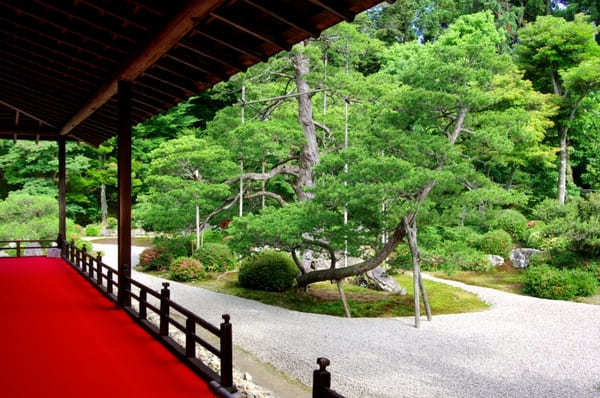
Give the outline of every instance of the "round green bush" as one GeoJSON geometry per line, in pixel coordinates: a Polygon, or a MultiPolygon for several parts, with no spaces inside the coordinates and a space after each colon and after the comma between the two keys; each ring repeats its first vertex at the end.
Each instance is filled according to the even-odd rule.
{"type": "Polygon", "coordinates": [[[290,256],[284,253],[271,250],[267,250],[247,258],[242,262],[238,277],[239,282],[241,286],[251,289],[281,292],[289,289],[293,287],[298,270],[290,256]]]}
{"type": "Polygon", "coordinates": [[[156,237],[153,241],[154,247],[163,249],[170,254],[171,258],[189,257],[192,256],[192,246],[193,236],[179,236],[177,237],[156,237]]]}
{"type": "Polygon", "coordinates": [[[198,261],[192,258],[187,258],[183,257],[177,259],[173,261],[169,267],[168,277],[173,280],[178,281],[184,282],[189,281],[199,280],[205,277],[205,273],[202,264],[198,261]]]}
{"type": "Polygon", "coordinates": [[[140,255],[138,265],[141,269],[145,271],[160,270],[164,269],[168,267],[172,260],[172,256],[163,248],[148,248],[143,251],[140,255]]]}
{"type": "Polygon", "coordinates": [[[109,229],[116,229],[118,224],[118,220],[114,217],[108,217],[107,220],[107,225],[109,229]]]}
{"type": "Polygon", "coordinates": [[[588,296],[596,294],[598,286],[598,281],[595,274],[576,269],[572,270],[559,269],[546,265],[534,267],[529,267],[525,273],[523,293],[542,298],[569,300],[576,296],[588,296]]]}
{"type": "Polygon", "coordinates": [[[101,227],[97,225],[91,224],[87,226],[86,227],[84,232],[85,234],[85,236],[91,237],[95,237],[100,236],[101,231],[101,227]]]}
{"type": "Polygon", "coordinates": [[[228,270],[234,269],[237,264],[236,258],[229,247],[227,245],[218,243],[206,243],[194,253],[193,258],[197,259],[203,264],[206,271],[211,272],[224,272],[228,270]]]}
{"type": "Polygon", "coordinates": [[[507,257],[510,253],[512,246],[512,240],[510,234],[505,231],[501,230],[494,230],[488,232],[481,237],[477,243],[477,248],[483,252],[487,254],[498,255],[498,256],[507,257]]]}
{"type": "Polygon", "coordinates": [[[493,218],[487,223],[491,230],[502,230],[508,232],[513,239],[521,241],[525,238],[525,234],[527,227],[527,220],[525,216],[518,211],[513,209],[505,209],[495,214],[493,218]]]}

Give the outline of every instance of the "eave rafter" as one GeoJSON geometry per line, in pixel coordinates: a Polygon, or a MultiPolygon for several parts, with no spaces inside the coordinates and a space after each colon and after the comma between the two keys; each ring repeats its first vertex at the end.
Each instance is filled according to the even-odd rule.
{"type": "Polygon", "coordinates": [[[116,94],[119,81],[132,81],[141,75],[155,63],[168,51],[172,48],[186,35],[194,28],[198,21],[219,6],[225,0],[190,0],[147,45],[142,47],[139,52],[122,66],[92,97],[60,130],[61,135],[66,135],[91,115],[116,94]]]}

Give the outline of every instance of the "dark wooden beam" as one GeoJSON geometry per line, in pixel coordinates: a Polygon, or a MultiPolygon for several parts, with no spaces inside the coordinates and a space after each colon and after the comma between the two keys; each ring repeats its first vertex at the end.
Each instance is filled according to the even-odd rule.
{"type": "Polygon", "coordinates": [[[281,40],[270,35],[262,32],[258,29],[240,21],[235,20],[230,17],[226,17],[219,14],[215,12],[209,14],[214,18],[228,25],[233,27],[238,30],[246,33],[252,36],[270,44],[282,50],[287,50],[291,49],[291,44],[286,42],[285,40],[281,40]]]}
{"type": "Polygon", "coordinates": [[[62,136],[58,136],[58,164],[59,168],[58,172],[59,184],[59,233],[60,241],[65,242],[67,238],[66,233],[66,137],[62,136]]]}
{"type": "Polygon", "coordinates": [[[194,33],[202,36],[217,43],[229,48],[239,53],[250,57],[263,62],[267,61],[268,57],[255,51],[249,49],[245,49],[239,46],[234,45],[225,39],[218,37],[212,34],[195,28],[194,33]]]}
{"type": "Polygon", "coordinates": [[[0,100],[0,105],[1,105],[8,108],[18,112],[32,119],[37,121],[50,127],[55,127],[54,125],[44,120],[29,113],[18,107],[11,105],[11,104],[4,101],[0,100]]]}
{"type": "Polygon", "coordinates": [[[57,130],[51,131],[45,130],[39,131],[32,129],[10,128],[4,128],[0,127],[0,136],[7,136],[14,137],[15,135],[18,137],[25,137],[34,138],[36,137],[44,139],[51,139],[56,140],[60,135],[57,130]]]}
{"type": "Polygon", "coordinates": [[[320,32],[312,27],[309,26],[298,20],[296,17],[289,14],[285,7],[277,7],[270,5],[267,7],[260,4],[254,0],[242,0],[247,4],[276,19],[282,22],[315,38],[319,36],[320,32]]]}
{"type": "Polygon", "coordinates": [[[133,81],[149,68],[187,34],[193,29],[199,19],[205,16],[225,0],[189,0],[185,6],[175,15],[161,32],[128,61],[124,63],[120,70],[101,87],[90,99],[61,129],[61,134],[67,134],[109,100],[112,96],[116,94],[119,81],[133,81]]]}
{"type": "Polygon", "coordinates": [[[129,280],[131,276],[131,208],[132,204],[131,193],[131,132],[132,128],[131,123],[131,105],[132,83],[128,81],[120,81],[118,85],[119,115],[118,139],[118,185],[119,191],[118,195],[119,207],[118,230],[118,271],[119,277],[118,304],[123,307],[128,307],[131,303],[131,297],[127,293],[131,287],[129,280]]]}
{"type": "Polygon", "coordinates": [[[234,61],[230,60],[226,60],[220,57],[214,55],[197,48],[190,46],[180,42],[177,46],[195,54],[214,61],[235,70],[240,71],[244,71],[248,68],[241,63],[234,61]]]}
{"type": "Polygon", "coordinates": [[[348,22],[352,22],[354,19],[354,15],[346,10],[339,9],[335,7],[330,5],[324,1],[318,0],[307,0],[307,1],[320,7],[324,9],[342,19],[348,22]]]}

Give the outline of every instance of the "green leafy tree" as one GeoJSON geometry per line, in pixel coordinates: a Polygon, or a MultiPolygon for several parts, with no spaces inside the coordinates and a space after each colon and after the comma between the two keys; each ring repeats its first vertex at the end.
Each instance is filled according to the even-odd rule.
{"type": "Polygon", "coordinates": [[[558,17],[547,16],[538,18],[536,22],[528,25],[520,31],[520,43],[516,50],[517,60],[520,66],[524,68],[527,77],[533,81],[536,88],[545,93],[552,93],[560,107],[560,111],[555,119],[559,150],[557,196],[559,203],[565,203],[567,195],[567,175],[569,164],[568,156],[569,130],[580,110],[582,102],[592,93],[600,87],[600,47],[594,39],[597,30],[583,15],[578,15],[572,23],[558,17]]]}

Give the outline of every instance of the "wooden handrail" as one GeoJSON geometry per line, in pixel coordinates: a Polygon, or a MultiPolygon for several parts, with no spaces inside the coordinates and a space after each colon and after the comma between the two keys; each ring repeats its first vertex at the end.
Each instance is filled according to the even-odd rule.
{"type": "MultiPolygon", "coordinates": [[[[130,288],[126,291],[126,297],[135,299],[140,304],[136,312],[131,305],[122,308],[136,321],[158,340],[166,346],[187,365],[211,383],[216,383],[216,387],[210,387],[220,397],[233,397],[232,392],[236,391],[233,381],[233,357],[232,328],[229,315],[222,315],[223,321],[218,328],[188,309],[172,301],[170,297],[169,282],[163,282],[163,289],[159,292],[125,275],[124,280],[139,289],[139,294],[133,293],[130,288]],[[195,350],[197,343],[220,359],[220,376],[197,359],[195,350]],[[196,334],[196,324],[219,338],[219,349],[196,334]],[[170,324],[185,333],[185,348],[169,338],[169,328],[170,324]],[[158,328],[149,322],[147,315],[148,309],[156,313],[160,320],[158,328]],[[185,325],[171,316],[171,310],[177,311],[185,319],[185,325]],[[161,304],[158,308],[148,302],[148,293],[161,304]]],[[[113,279],[118,274],[117,270],[103,263],[100,256],[94,257],[88,254],[85,249],[78,249],[73,242],[62,245],[62,258],[77,270],[100,291],[113,301],[118,301],[113,291],[114,287],[119,288],[119,278],[113,279]]]]}

